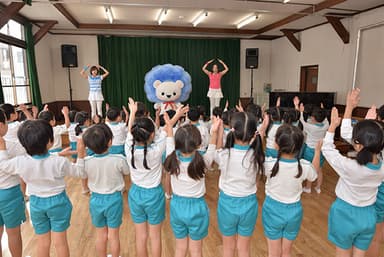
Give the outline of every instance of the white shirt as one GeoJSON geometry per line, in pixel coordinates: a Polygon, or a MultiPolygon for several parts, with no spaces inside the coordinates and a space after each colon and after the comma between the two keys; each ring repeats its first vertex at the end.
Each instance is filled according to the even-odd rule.
{"type": "Polygon", "coordinates": [[[340,133],[341,137],[349,143],[352,144],[352,134],[353,130],[352,123],[351,119],[343,119],[341,125],[340,129],[340,133]]]}
{"type": "Polygon", "coordinates": [[[217,151],[214,158],[215,162],[218,163],[220,171],[219,187],[225,194],[236,197],[243,197],[251,195],[256,193],[257,189],[256,180],[257,175],[257,171],[252,160],[253,158],[253,149],[249,149],[249,146],[234,145],[234,147],[230,149],[221,149],[217,151]]]}
{"type": "Polygon", "coordinates": [[[147,169],[143,166],[144,152],[144,147],[135,144],[134,157],[134,163],[136,168],[132,167],[131,162],[132,155],[131,150],[132,149],[133,137],[129,131],[128,133],[125,145],[125,150],[128,166],[129,164],[131,178],[132,182],[137,185],[144,188],[152,188],[156,187],[161,183],[162,173],[162,155],[166,148],[166,134],[163,130],[159,135],[152,144],[148,145],[146,157],[147,163],[149,169],[147,169]]]}
{"type": "Polygon", "coordinates": [[[300,120],[303,126],[303,131],[306,135],[305,143],[306,143],[308,147],[313,148],[315,148],[318,141],[324,138],[325,134],[329,128],[329,124],[327,119],[325,118],[323,122],[321,123],[313,123],[305,122],[303,115],[301,112],[300,116],[300,120]]]}
{"type": "Polygon", "coordinates": [[[265,172],[267,179],[265,186],[265,191],[268,196],[277,201],[287,204],[295,203],[299,201],[301,197],[302,191],[302,185],[303,181],[308,180],[312,182],[317,179],[317,173],[315,169],[311,163],[303,159],[300,162],[302,169],[302,175],[298,178],[294,178],[298,173],[298,164],[297,160],[293,159],[293,160],[281,158],[279,162],[279,171],[275,176],[271,178],[272,169],[275,164],[277,160],[277,158],[267,157],[264,164],[265,172]]]}
{"type": "Polygon", "coordinates": [[[78,159],[77,162],[82,171],[83,178],[88,178],[88,185],[91,191],[96,193],[103,194],[111,194],[124,189],[125,184],[123,175],[129,175],[129,168],[126,160],[124,156],[112,154],[96,154],[87,158],[83,159],[78,159]]]}
{"type": "Polygon", "coordinates": [[[75,130],[75,128],[77,125],[77,123],[70,123],[70,128],[69,126],[68,131],[69,141],[72,142],[77,142],[77,138],[75,130]]]}
{"type": "Polygon", "coordinates": [[[334,133],[327,132],[323,141],[322,152],[328,162],[340,177],[338,181],[335,189],[337,197],[345,201],[354,206],[362,207],[369,206],[375,203],[379,185],[384,181],[384,166],[381,165],[381,161],[377,166],[370,163],[366,165],[361,165],[355,160],[342,156],[335,147],[334,142],[334,133]]]}
{"type": "MultiPolygon", "coordinates": [[[[179,196],[193,198],[199,198],[205,195],[206,191],[205,182],[205,177],[198,180],[192,179],[188,174],[188,167],[193,158],[184,157],[178,156],[179,164],[179,175],[171,175],[171,185],[173,193],[179,196]]],[[[203,156],[205,162],[207,167],[211,165],[213,160],[213,156],[215,152],[215,145],[210,144],[206,152],[203,156]]],[[[174,143],[174,138],[168,137],[167,140],[167,155],[173,152],[175,148],[174,143]]]]}
{"type": "Polygon", "coordinates": [[[50,149],[57,149],[62,148],[62,140],[61,135],[67,132],[68,130],[68,129],[65,124],[64,125],[60,125],[53,127],[54,141],[53,145],[52,146],[50,149]]]}
{"type": "Polygon", "coordinates": [[[194,124],[198,129],[200,131],[202,142],[200,148],[197,150],[202,151],[206,151],[209,143],[210,138],[210,134],[208,129],[204,124],[198,123],[196,124],[194,124]]]}
{"type": "Polygon", "coordinates": [[[106,124],[112,131],[113,137],[112,141],[112,145],[124,145],[126,140],[128,130],[126,125],[125,123],[113,122],[106,122],[106,124]]]}
{"type": "Polygon", "coordinates": [[[6,151],[0,151],[0,171],[1,173],[5,172],[12,175],[18,175],[26,182],[29,195],[34,195],[40,197],[50,197],[59,194],[65,190],[65,184],[64,177],[68,175],[78,177],[81,175],[81,171],[66,158],[55,155],[48,154],[39,156],[31,156],[26,154],[7,160],[8,156],[6,151]]]}
{"type": "Polygon", "coordinates": [[[282,124],[281,122],[274,122],[268,132],[266,140],[266,147],[271,149],[275,149],[275,136],[278,129],[282,124]]]}
{"type": "MultiPolygon", "coordinates": [[[[6,135],[4,137],[5,142],[6,140],[6,145],[8,157],[11,158],[21,155],[26,154],[26,150],[25,149],[21,144],[18,139],[17,134],[18,129],[22,123],[18,121],[16,121],[8,123],[8,131],[6,135]]],[[[0,189],[5,189],[13,187],[19,184],[20,184],[20,178],[18,175],[12,174],[7,173],[0,171],[0,189]]]]}

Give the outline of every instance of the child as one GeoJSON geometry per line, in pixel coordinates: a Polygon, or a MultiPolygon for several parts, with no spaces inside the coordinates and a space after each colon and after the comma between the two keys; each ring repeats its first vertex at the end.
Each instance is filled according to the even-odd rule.
{"type": "Polygon", "coordinates": [[[340,124],[340,120],[337,109],[333,108],[331,114],[331,123],[323,141],[322,151],[327,161],[337,173],[340,177],[336,186],[336,193],[337,199],[332,205],[329,213],[328,224],[328,239],[336,245],[336,256],[364,256],[365,252],[368,248],[374,235],[377,218],[374,204],[378,192],[378,188],[384,179],[384,168],[377,156],[383,148],[384,136],[383,128],[375,121],[371,120],[365,120],[357,123],[353,129],[352,136],[353,146],[357,153],[356,159],[350,159],[341,155],[336,149],[334,143],[334,134],[336,129],[340,124]]]}
{"type": "Polygon", "coordinates": [[[84,173],[83,178],[88,178],[88,185],[92,193],[91,196],[89,206],[92,219],[92,223],[96,228],[96,247],[99,257],[105,257],[107,254],[107,243],[110,242],[112,257],[118,257],[120,252],[119,228],[122,223],[123,207],[123,202],[122,191],[125,187],[123,175],[129,175],[129,169],[125,158],[121,155],[109,154],[113,136],[111,129],[105,124],[99,124],[91,126],[82,136],[85,145],[81,144],[78,145],[79,157],[78,164],[84,168],[84,173]],[[85,154],[85,146],[93,151],[95,155],[82,159],[85,154]]]}
{"type": "MultiPolygon", "coordinates": [[[[71,151],[76,151],[77,145],[77,139],[76,135],[75,128],[77,125],[77,124],[75,121],[75,119],[77,112],[76,110],[70,110],[69,113],[70,125],[68,129],[68,137],[71,151]]],[[[75,154],[71,156],[74,161],[77,157],[77,155],[75,154]]]]}
{"type": "MultiPolygon", "coordinates": [[[[124,124],[121,121],[120,111],[119,109],[114,107],[109,107],[107,113],[107,118],[106,125],[111,129],[113,136],[112,142],[112,146],[109,148],[109,152],[113,154],[120,154],[125,156],[124,146],[126,139],[127,131],[126,120],[124,124]]],[[[124,112],[126,112],[127,112],[124,106],[124,112]]],[[[126,113],[126,117],[128,117],[128,114],[126,113]]]]}
{"type": "Polygon", "coordinates": [[[278,107],[271,107],[267,112],[269,116],[269,124],[266,130],[266,137],[267,135],[266,142],[266,156],[269,157],[277,158],[277,150],[275,147],[275,135],[277,130],[281,125],[281,115],[280,108],[278,107]]]}
{"type": "MultiPolygon", "coordinates": [[[[167,172],[166,176],[170,179],[173,192],[173,196],[170,203],[170,221],[173,232],[176,238],[175,256],[186,256],[188,249],[191,257],[202,256],[202,239],[206,237],[208,233],[209,219],[209,211],[204,196],[206,191],[205,186],[205,169],[212,164],[214,152],[217,139],[217,132],[221,119],[212,118],[216,121],[212,125],[212,134],[207,152],[202,156],[198,150],[202,140],[199,130],[193,125],[186,125],[179,128],[175,134],[175,138],[167,137],[167,152],[169,155],[165,162],[164,167],[167,172]]],[[[172,136],[172,129],[168,129],[168,136],[172,136]]]]}
{"type": "MultiPolygon", "coordinates": [[[[82,137],[81,136],[81,135],[91,123],[88,113],[84,111],[81,111],[76,113],[74,120],[76,126],[70,127],[69,133],[71,150],[73,151],[77,151],[77,140],[82,137]]],[[[87,195],[90,191],[88,187],[87,179],[82,179],[82,194],[87,195]]],[[[93,154],[91,150],[87,150],[87,155],[89,156],[93,154]]],[[[77,157],[76,153],[75,155],[72,155],[72,158],[75,160],[77,157]]]]}
{"type": "Polygon", "coordinates": [[[201,121],[199,120],[200,114],[197,108],[191,107],[188,112],[187,114],[187,118],[190,120],[190,124],[191,124],[197,127],[200,132],[202,140],[202,142],[199,148],[200,153],[203,154],[207,149],[209,141],[209,132],[207,128],[204,124],[200,123],[201,121]]]}
{"type": "MultiPolygon", "coordinates": [[[[132,185],[129,191],[128,200],[131,215],[132,219],[135,224],[136,236],[136,248],[137,256],[147,256],[147,245],[148,229],[151,242],[152,254],[153,257],[160,257],[161,253],[161,226],[165,216],[165,205],[164,192],[161,185],[162,171],[162,156],[166,146],[166,131],[161,131],[155,141],[155,126],[152,120],[147,117],[142,116],[138,119],[135,114],[139,105],[130,98],[129,103],[130,112],[128,126],[128,133],[125,146],[125,151],[130,170],[132,185]]],[[[177,113],[172,121],[171,127],[181,115],[177,113]]]]}
{"type": "Polygon", "coordinates": [[[61,151],[62,151],[62,142],[61,135],[67,132],[67,131],[70,126],[69,114],[69,110],[67,106],[64,106],[61,111],[64,116],[65,124],[63,125],[57,125],[56,127],[56,122],[54,114],[50,110],[49,112],[48,107],[46,104],[43,111],[39,113],[38,118],[39,119],[47,121],[53,128],[54,137],[54,141],[52,146],[49,150],[50,153],[57,153],[61,151]]]}
{"type": "MultiPolygon", "coordinates": [[[[304,148],[303,153],[303,158],[311,162],[314,156],[315,148],[316,144],[324,137],[327,130],[329,126],[328,120],[326,118],[326,113],[324,109],[318,107],[314,107],[311,113],[310,121],[305,122],[303,113],[304,109],[303,103],[299,106],[300,101],[298,97],[295,97],[293,101],[294,101],[295,108],[300,110],[300,121],[303,127],[303,131],[306,136],[304,148]]],[[[321,187],[323,179],[322,170],[323,165],[325,160],[323,155],[320,153],[320,167],[318,171],[318,176],[317,183],[315,187],[316,193],[321,194],[321,187]]],[[[307,182],[303,190],[306,193],[311,193],[312,182],[308,181],[307,182]]]]}
{"type": "MultiPolygon", "coordinates": [[[[257,187],[256,183],[257,179],[257,175],[264,173],[263,163],[265,158],[262,145],[262,140],[260,135],[257,131],[257,122],[254,115],[246,112],[238,112],[231,115],[230,126],[232,128],[227,137],[225,148],[217,152],[214,159],[219,167],[220,172],[219,184],[220,192],[217,210],[217,215],[219,227],[223,240],[223,256],[234,256],[236,249],[239,256],[250,256],[250,240],[253,233],[256,222],[258,210],[258,205],[256,195],[257,187]]],[[[218,142],[222,141],[220,132],[218,142]]],[[[222,144],[218,144],[219,149],[222,144]]]]}
{"type": "Polygon", "coordinates": [[[234,113],[231,111],[224,111],[222,115],[223,129],[223,144],[221,145],[225,145],[226,143],[227,136],[229,133],[231,128],[230,125],[230,116],[234,113]]]}
{"type": "MultiPolygon", "coordinates": [[[[20,178],[16,175],[10,175],[6,173],[0,172],[0,238],[2,238],[5,225],[8,238],[8,246],[12,256],[15,257],[22,257],[22,240],[20,226],[26,219],[25,214],[25,207],[23,194],[20,187],[20,178]]],[[[3,137],[7,133],[8,127],[5,113],[0,108],[0,137],[3,137]]],[[[2,251],[1,242],[0,244],[0,257],[2,251]]]]}
{"type": "Polygon", "coordinates": [[[320,147],[320,143],[317,147],[313,161],[314,167],[307,160],[300,160],[299,155],[300,150],[303,144],[304,138],[303,132],[295,126],[284,124],[278,128],[275,137],[276,146],[278,153],[277,159],[271,158],[267,158],[264,164],[267,178],[265,187],[266,197],[263,205],[262,214],[262,220],[264,231],[268,244],[268,256],[291,256],[291,250],[293,242],[296,238],[299,232],[303,216],[303,211],[300,199],[302,191],[302,184],[304,180],[313,181],[318,177],[314,165],[317,169],[319,165],[320,147]]]}
{"type": "Polygon", "coordinates": [[[37,252],[36,256],[49,256],[51,241],[52,237],[56,250],[57,256],[64,257],[69,256],[69,251],[66,231],[70,225],[70,221],[72,209],[72,205],[65,191],[65,184],[64,177],[68,175],[76,176],[80,176],[80,172],[74,167],[69,160],[64,157],[49,154],[48,149],[50,149],[53,143],[53,129],[46,121],[40,120],[27,120],[20,127],[17,134],[21,144],[26,150],[27,154],[8,160],[3,160],[7,158],[4,141],[0,139],[0,170],[4,173],[12,175],[19,175],[27,184],[30,197],[30,214],[34,230],[37,235],[37,252]]]}

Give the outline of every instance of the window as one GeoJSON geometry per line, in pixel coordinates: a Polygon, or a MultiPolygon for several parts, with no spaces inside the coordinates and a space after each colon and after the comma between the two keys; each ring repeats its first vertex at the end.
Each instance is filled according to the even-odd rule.
{"type": "MultiPolygon", "coordinates": [[[[0,43],[0,74],[5,103],[9,103],[15,105],[23,103],[31,103],[30,87],[27,72],[26,51],[22,48],[3,43],[0,43]]],[[[23,40],[23,26],[15,21],[11,20],[0,29],[0,33],[1,33],[23,40]]]]}

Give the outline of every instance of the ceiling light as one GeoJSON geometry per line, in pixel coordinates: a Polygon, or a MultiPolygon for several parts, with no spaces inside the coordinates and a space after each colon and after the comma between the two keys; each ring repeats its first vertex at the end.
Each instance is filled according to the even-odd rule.
{"type": "Polygon", "coordinates": [[[206,11],[202,11],[199,15],[195,17],[193,21],[192,20],[193,27],[196,27],[200,22],[201,24],[202,20],[208,16],[208,12],[206,11]]]}
{"type": "Polygon", "coordinates": [[[158,25],[161,25],[164,20],[166,15],[167,15],[168,11],[168,9],[164,8],[162,9],[161,9],[158,15],[157,22],[158,20],[158,25]]]}
{"type": "Polygon", "coordinates": [[[290,2],[290,0],[283,0],[283,2],[284,4],[290,2]]]}
{"type": "Polygon", "coordinates": [[[255,14],[251,14],[253,15],[249,16],[241,21],[237,24],[237,29],[239,29],[244,26],[256,20],[257,18],[258,20],[258,15],[255,14]]]}
{"type": "Polygon", "coordinates": [[[107,18],[112,25],[114,19],[112,11],[111,6],[106,6],[105,9],[105,13],[107,18]]]}

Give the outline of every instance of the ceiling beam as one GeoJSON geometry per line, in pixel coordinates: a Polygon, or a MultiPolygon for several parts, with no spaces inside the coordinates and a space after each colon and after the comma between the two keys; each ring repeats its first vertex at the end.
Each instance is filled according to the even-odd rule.
{"type": "Polygon", "coordinates": [[[300,11],[298,12],[300,13],[293,14],[289,16],[278,21],[268,25],[258,30],[258,34],[261,34],[277,28],[297,20],[310,14],[312,14],[331,7],[346,1],[347,0],[326,0],[307,8],[300,11]]]}
{"type": "Polygon", "coordinates": [[[34,44],[37,44],[47,33],[54,25],[58,23],[58,21],[48,21],[44,23],[42,27],[35,33],[33,37],[34,41],[34,44]]]}
{"type": "Polygon", "coordinates": [[[326,16],[326,17],[328,21],[332,26],[335,30],[341,39],[344,43],[344,44],[348,44],[349,43],[350,35],[346,28],[345,27],[340,20],[340,18],[338,17],[330,16],[326,16]]]}
{"type": "Polygon", "coordinates": [[[25,4],[24,2],[11,2],[9,5],[2,10],[2,13],[0,17],[0,28],[1,28],[11,19],[15,16],[18,12],[25,4]]]}
{"type": "Polygon", "coordinates": [[[287,29],[281,29],[281,31],[287,38],[296,49],[300,52],[301,50],[301,43],[294,34],[294,33],[298,32],[297,30],[287,29]]]}
{"type": "Polygon", "coordinates": [[[110,30],[129,30],[152,31],[157,31],[176,32],[199,33],[211,33],[224,34],[247,35],[256,35],[258,31],[256,30],[241,30],[233,28],[234,29],[222,28],[215,28],[193,27],[169,26],[147,25],[125,24],[95,24],[85,23],[83,24],[79,24],[79,29],[87,29],[110,30]]]}
{"type": "Polygon", "coordinates": [[[75,19],[72,15],[63,5],[64,4],[58,3],[53,3],[54,7],[64,16],[77,28],[79,28],[80,23],[75,19]]]}

